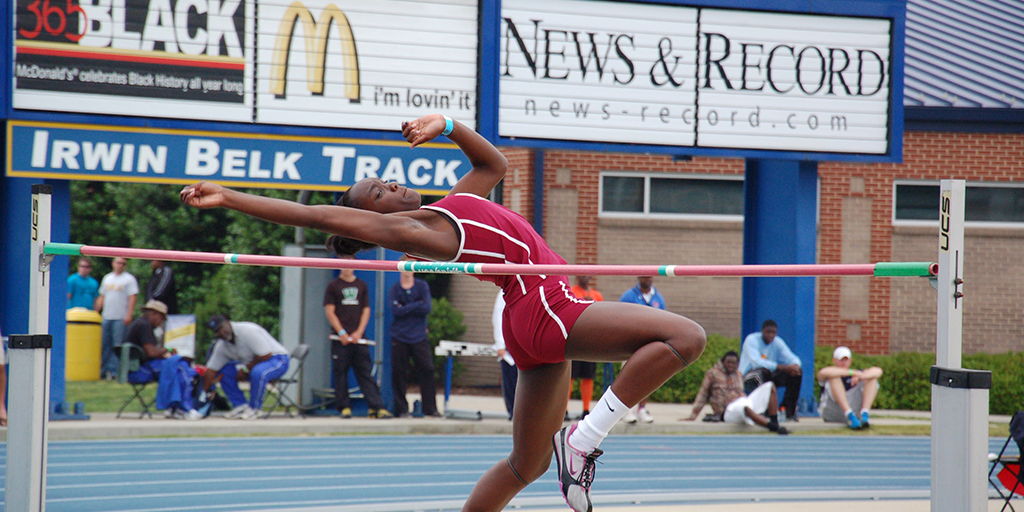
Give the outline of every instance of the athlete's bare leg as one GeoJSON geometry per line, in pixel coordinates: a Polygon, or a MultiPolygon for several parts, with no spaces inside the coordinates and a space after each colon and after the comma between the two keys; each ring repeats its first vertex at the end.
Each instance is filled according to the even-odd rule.
{"type": "Polygon", "coordinates": [[[701,355],[706,343],[705,332],[698,324],[684,317],[658,309],[630,303],[598,302],[589,306],[577,320],[569,334],[566,345],[566,359],[589,361],[627,361],[612,385],[612,391],[625,405],[632,407],[701,355]]]}
{"type": "MultiPolygon", "coordinates": [[[[587,361],[629,361],[611,387],[624,404],[632,406],[666,382],[669,378],[699,357],[706,343],[704,330],[696,323],[684,317],[653,308],[634,304],[609,302],[590,305],[577,320],[568,336],[565,356],[567,360],[577,359],[587,361]]],[[[551,437],[562,427],[569,382],[569,362],[564,362],[519,372],[513,421],[513,451],[507,460],[500,461],[483,475],[474,488],[463,508],[464,512],[498,512],[524,487],[544,474],[550,465],[552,454],[551,437]]]]}
{"type": "Polygon", "coordinates": [[[570,366],[567,361],[559,364],[547,365],[529,370],[519,370],[513,419],[513,450],[507,460],[503,459],[486,472],[475,485],[463,508],[463,512],[480,511],[496,512],[502,510],[509,501],[529,483],[543,475],[549,468],[552,457],[551,437],[562,427],[565,410],[565,398],[568,393],[570,366]]]}

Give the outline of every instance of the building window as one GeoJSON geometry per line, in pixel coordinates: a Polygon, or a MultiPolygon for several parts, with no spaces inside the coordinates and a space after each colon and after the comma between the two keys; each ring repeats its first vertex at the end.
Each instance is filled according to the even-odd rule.
{"type": "Polygon", "coordinates": [[[744,203],[743,177],[671,176],[659,174],[621,173],[607,172],[601,175],[600,214],[606,216],[693,217],[726,220],[742,220],[744,203]]]}
{"type": "MultiPolygon", "coordinates": [[[[965,221],[970,224],[1007,226],[1017,224],[1024,228],[1024,183],[988,183],[986,184],[967,184],[965,196],[965,221]]],[[[932,224],[939,220],[939,207],[940,187],[933,183],[911,182],[896,182],[894,186],[894,224],[932,224]]]]}

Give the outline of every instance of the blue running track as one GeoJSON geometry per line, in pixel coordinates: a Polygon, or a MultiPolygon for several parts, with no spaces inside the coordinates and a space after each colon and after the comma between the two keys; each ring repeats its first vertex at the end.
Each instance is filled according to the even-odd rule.
{"type": "MultiPolygon", "coordinates": [[[[139,512],[288,510],[327,507],[337,510],[405,511],[458,509],[480,475],[510,452],[511,441],[508,436],[385,436],[198,438],[50,442],[49,450],[47,508],[49,512],[139,512]]],[[[926,437],[842,436],[837,437],[744,435],[740,436],[617,436],[605,441],[593,489],[595,504],[672,503],[761,499],[794,500],[804,499],[927,498],[930,491],[930,440],[926,437]]],[[[520,494],[512,505],[556,507],[564,504],[556,488],[556,471],[552,469],[520,494]]],[[[1004,439],[991,439],[989,451],[998,451],[1004,439]]],[[[1,445],[4,465],[7,445],[1,445]]]]}

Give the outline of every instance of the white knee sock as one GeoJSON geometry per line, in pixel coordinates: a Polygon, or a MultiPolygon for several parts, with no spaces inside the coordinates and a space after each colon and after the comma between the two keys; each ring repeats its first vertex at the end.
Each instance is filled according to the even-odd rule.
{"type": "Polygon", "coordinates": [[[614,393],[610,387],[587,416],[579,422],[576,429],[570,437],[569,442],[573,447],[584,452],[588,453],[597,448],[610,431],[629,410],[614,393]]]}

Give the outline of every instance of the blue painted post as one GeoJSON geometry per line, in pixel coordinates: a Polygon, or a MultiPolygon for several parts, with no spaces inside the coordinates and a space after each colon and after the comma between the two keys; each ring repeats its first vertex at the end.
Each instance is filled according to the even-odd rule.
{"type": "MultiPolygon", "coordinates": [[[[817,163],[782,160],[759,160],[747,159],[745,169],[744,264],[811,264],[816,262],[817,163]]],[[[744,278],[742,302],[742,336],[760,331],[764,319],[774,319],[779,325],[778,333],[802,361],[803,375],[798,413],[802,415],[816,415],[816,400],[814,396],[815,298],[815,282],[813,277],[793,278],[744,278]]]]}
{"type": "MultiPolygon", "coordinates": [[[[0,214],[0,236],[4,249],[0,254],[0,282],[4,283],[4,293],[0,295],[0,332],[7,335],[28,333],[29,305],[24,299],[29,294],[29,266],[32,187],[38,180],[3,177],[0,192],[4,206],[0,214]]],[[[49,406],[51,411],[50,420],[64,419],[66,390],[65,381],[66,319],[68,259],[64,256],[58,256],[51,262],[48,274],[50,290],[48,333],[52,335],[49,406]]],[[[52,186],[51,240],[66,242],[69,238],[70,208],[69,182],[63,180],[45,180],[45,184],[52,186]]]]}

